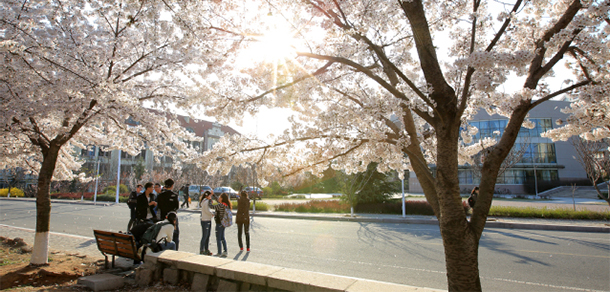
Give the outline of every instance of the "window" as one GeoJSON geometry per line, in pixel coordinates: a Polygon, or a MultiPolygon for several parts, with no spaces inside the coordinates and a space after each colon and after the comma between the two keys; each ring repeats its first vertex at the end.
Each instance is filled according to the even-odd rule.
{"type": "Polygon", "coordinates": [[[498,137],[502,135],[507,124],[508,120],[482,120],[478,121],[470,122],[469,125],[478,128],[479,130],[477,134],[473,136],[473,141],[477,141],[482,138],[491,137],[498,137]],[[495,132],[499,132],[499,135],[494,133],[495,132]]]}
{"type": "Polygon", "coordinates": [[[473,171],[471,170],[458,170],[459,183],[462,184],[473,184],[474,182],[473,175],[473,171]]]}
{"type": "MultiPolygon", "coordinates": [[[[556,157],[555,144],[553,143],[531,143],[526,149],[520,162],[521,163],[557,163],[556,157]]],[[[515,144],[514,149],[520,149],[521,144],[515,144]]]]}
{"type": "Polygon", "coordinates": [[[212,149],[213,145],[217,142],[218,142],[218,140],[220,139],[216,138],[209,137],[208,140],[208,145],[207,149],[212,149]]]}
{"type": "Polygon", "coordinates": [[[101,157],[106,157],[110,156],[111,152],[109,151],[105,152],[107,151],[102,151],[102,148],[101,147],[97,147],[98,149],[98,156],[101,157]]]}

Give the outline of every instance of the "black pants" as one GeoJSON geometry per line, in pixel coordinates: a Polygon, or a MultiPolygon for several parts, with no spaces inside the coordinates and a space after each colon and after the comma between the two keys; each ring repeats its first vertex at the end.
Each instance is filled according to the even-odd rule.
{"type": "Polygon", "coordinates": [[[249,227],[249,223],[237,223],[238,231],[238,242],[240,249],[243,248],[242,237],[242,228],[244,232],[246,240],[246,246],[249,250],[250,246],[250,242],[249,227]]]}
{"type": "Polygon", "coordinates": [[[183,208],[186,203],[187,208],[190,208],[188,200],[188,197],[185,197],[185,199],[183,203],[181,204],[181,208],[183,208]]]}
{"type": "Polygon", "coordinates": [[[134,226],[137,220],[136,217],[136,209],[135,207],[133,208],[130,207],[130,220],[128,224],[127,231],[130,232],[130,231],[134,226]]]}

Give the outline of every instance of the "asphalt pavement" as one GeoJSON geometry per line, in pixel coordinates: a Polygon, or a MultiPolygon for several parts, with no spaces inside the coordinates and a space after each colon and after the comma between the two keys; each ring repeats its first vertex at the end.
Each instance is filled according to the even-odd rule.
{"type": "MultiPolygon", "coordinates": [[[[602,220],[578,220],[554,219],[500,217],[489,217],[485,227],[492,228],[567,231],[595,232],[610,233],[610,222],[602,220]]],[[[251,215],[257,217],[284,218],[294,219],[340,221],[383,223],[428,224],[439,225],[435,216],[413,215],[396,215],[355,213],[353,217],[349,214],[321,213],[305,213],[270,211],[255,211],[251,215]]],[[[610,209],[608,205],[599,200],[586,199],[556,198],[558,199],[537,201],[529,200],[495,200],[493,205],[528,207],[566,208],[585,209],[603,207],[605,211],[610,209]]],[[[74,200],[62,200],[52,199],[52,204],[101,205],[114,205],[114,202],[98,202],[74,200]]],[[[296,203],[308,200],[263,200],[267,204],[274,205],[286,202],[296,203]]],[[[189,208],[181,209],[181,211],[197,213],[201,212],[196,203],[192,203],[189,208]]],[[[0,198],[2,200],[36,201],[32,198],[0,198]]]]}
{"type": "MultiPolygon", "coordinates": [[[[439,289],[446,289],[446,278],[442,242],[438,228],[434,223],[425,224],[400,222],[366,222],[364,216],[356,219],[361,221],[351,222],[336,219],[346,215],[312,215],[321,220],[306,220],[295,218],[275,218],[282,213],[272,212],[260,212],[254,216],[251,226],[252,253],[240,252],[237,247],[236,228],[228,228],[229,259],[255,262],[291,268],[439,289]]],[[[610,287],[607,276],[610,271],[610,236],[606,233],[577,232],[494,228],[488,225],[482,237],[479,252],[481,278],[485,291],[608,291],[610,287]]],[[[125,229],[129,212],[124,204],[93,205],[74,202],[70,204],[53,202],[51,223],[51,248],[100,257],[92,234],[92,229],[116,231],[125,229]]],[[[35,206],[32,200],[0,200],[0,234],[9,237],[21,237],[32,243],[35,224],[35,206]]],[[[181,210],[179,214],[181,231],[181,251],[196,252],[201,234],[198,210],[181,210]]],[[[408,216],[417,219],[433,222],[434,217],[408,216]]],[[[212,241],[211,248],[216,246],[212,241]]]]}

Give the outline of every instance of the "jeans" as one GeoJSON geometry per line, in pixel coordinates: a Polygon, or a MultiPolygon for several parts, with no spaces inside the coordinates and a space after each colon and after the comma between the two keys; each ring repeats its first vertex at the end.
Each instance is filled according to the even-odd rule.
{"type": "Polygon", "coordinates": [[[211,221],[201,221],[202,233],[202,237],[200,243],[200,252],[204,252],[209,250],[209,241],[211,233],[211,221]]]}
{"type": "Polygon", "coordinates": [[[239,223],[237,224],[238,232],[238,243],[241,250],[243,248],[242,237],[242,228],[244,232],[246,240],[246,246],[249,250],[250,246],[250,242],[249,227],[249,223],[239,223]]]}
{"type": "Polygon", "coordinates": [[[176,243],[172,241],[168,242],[165,242],[160,244],[159,246],[161,249],[162,250],[176,250],[176,243]]]}
{"type": "Polygon", "coordinates": [[[218,254],[221,254],[222,250],[221,249],[221,242],[223,247],[225,252],[227,252],[227,244],[225,238],[225,227],[220,224],[216,224],[215,232],[217,244],[218,252],[218,254]]]}
{"type": "Polygon", "coordinates": [[[179,246],[179,241],[180,243],[179,236],[180,232],[179,228],[179,224],[178,217],[176,217],[176,221],[175,228],[173,234],[173,241],[175,244],[175,250],[178,250],[179,246]]]}

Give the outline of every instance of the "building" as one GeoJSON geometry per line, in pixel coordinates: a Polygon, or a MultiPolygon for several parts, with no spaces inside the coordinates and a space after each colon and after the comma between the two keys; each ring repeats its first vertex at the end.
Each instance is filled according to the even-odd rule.
{"type": "MultiPolygon", "coordinates": [[[[98,162],[99,164],[99,172],[101,180],[116,180],[119,160],[121,165],[121,173],[125,174],[133,172],[137,167],[150,172],[154,170],[165,170],[169,171],[173,165],[173,161],[171,157],[160,157],[157,163],[151,151],[143,150],[138,155],[134,156],[120,150],[116,150],[105,152],[98,146],[90,146],[80,151],[80,157],[86,161],[83,165],[83,169],[94,175],[97,173],[98,162]]],[[[227,134],[240,134],[230,127],[214,122],[191,118],[187,116],[177,116],[180,125],[188,131],[193,133],[198,137],[202,137],[204,141],[194,141],[190,143],[195,147],[198,147],[200,152],[206,151],[212,148],[215,143],[222,137],[227,134]]],[[[127,124],[134,124],[136,123],[128,119],[127,124]]]]}
{"type": "MultiPolygon", "coordinates": [[[[517,140],[513,149],[522,153],[515,164],[498,177],[496,185],[496,192],[502,194],[535,194],[554,187],[587,181],[586,173],[576,158],[576,151],[569,141],[560,141],[554,142],[547,138],[541,137],[542,133],[555,127],[558,119],[565,121],[567,117],[561,110],[570,104],[565,101],[548,101],[541,104],[530,111],[529,120],[535,123],[535,128],[529,129],[522,127],[517,140]]],[[[492,137],[501,136],[508,122],[508,118],[497,115],[490,116],[482,109],[469,123],[480,130],[473,140],[473,144],[483,137],[492,137]]],[[[458,170],[461,193],[468,192],[480,183],[480,177],[477,173],[478,169],[470,165],[461,165],[458,170]]],[[[414,173],[410,171],[409,184],[409,191],[415,193],[424,192],[414,173]]]]}

